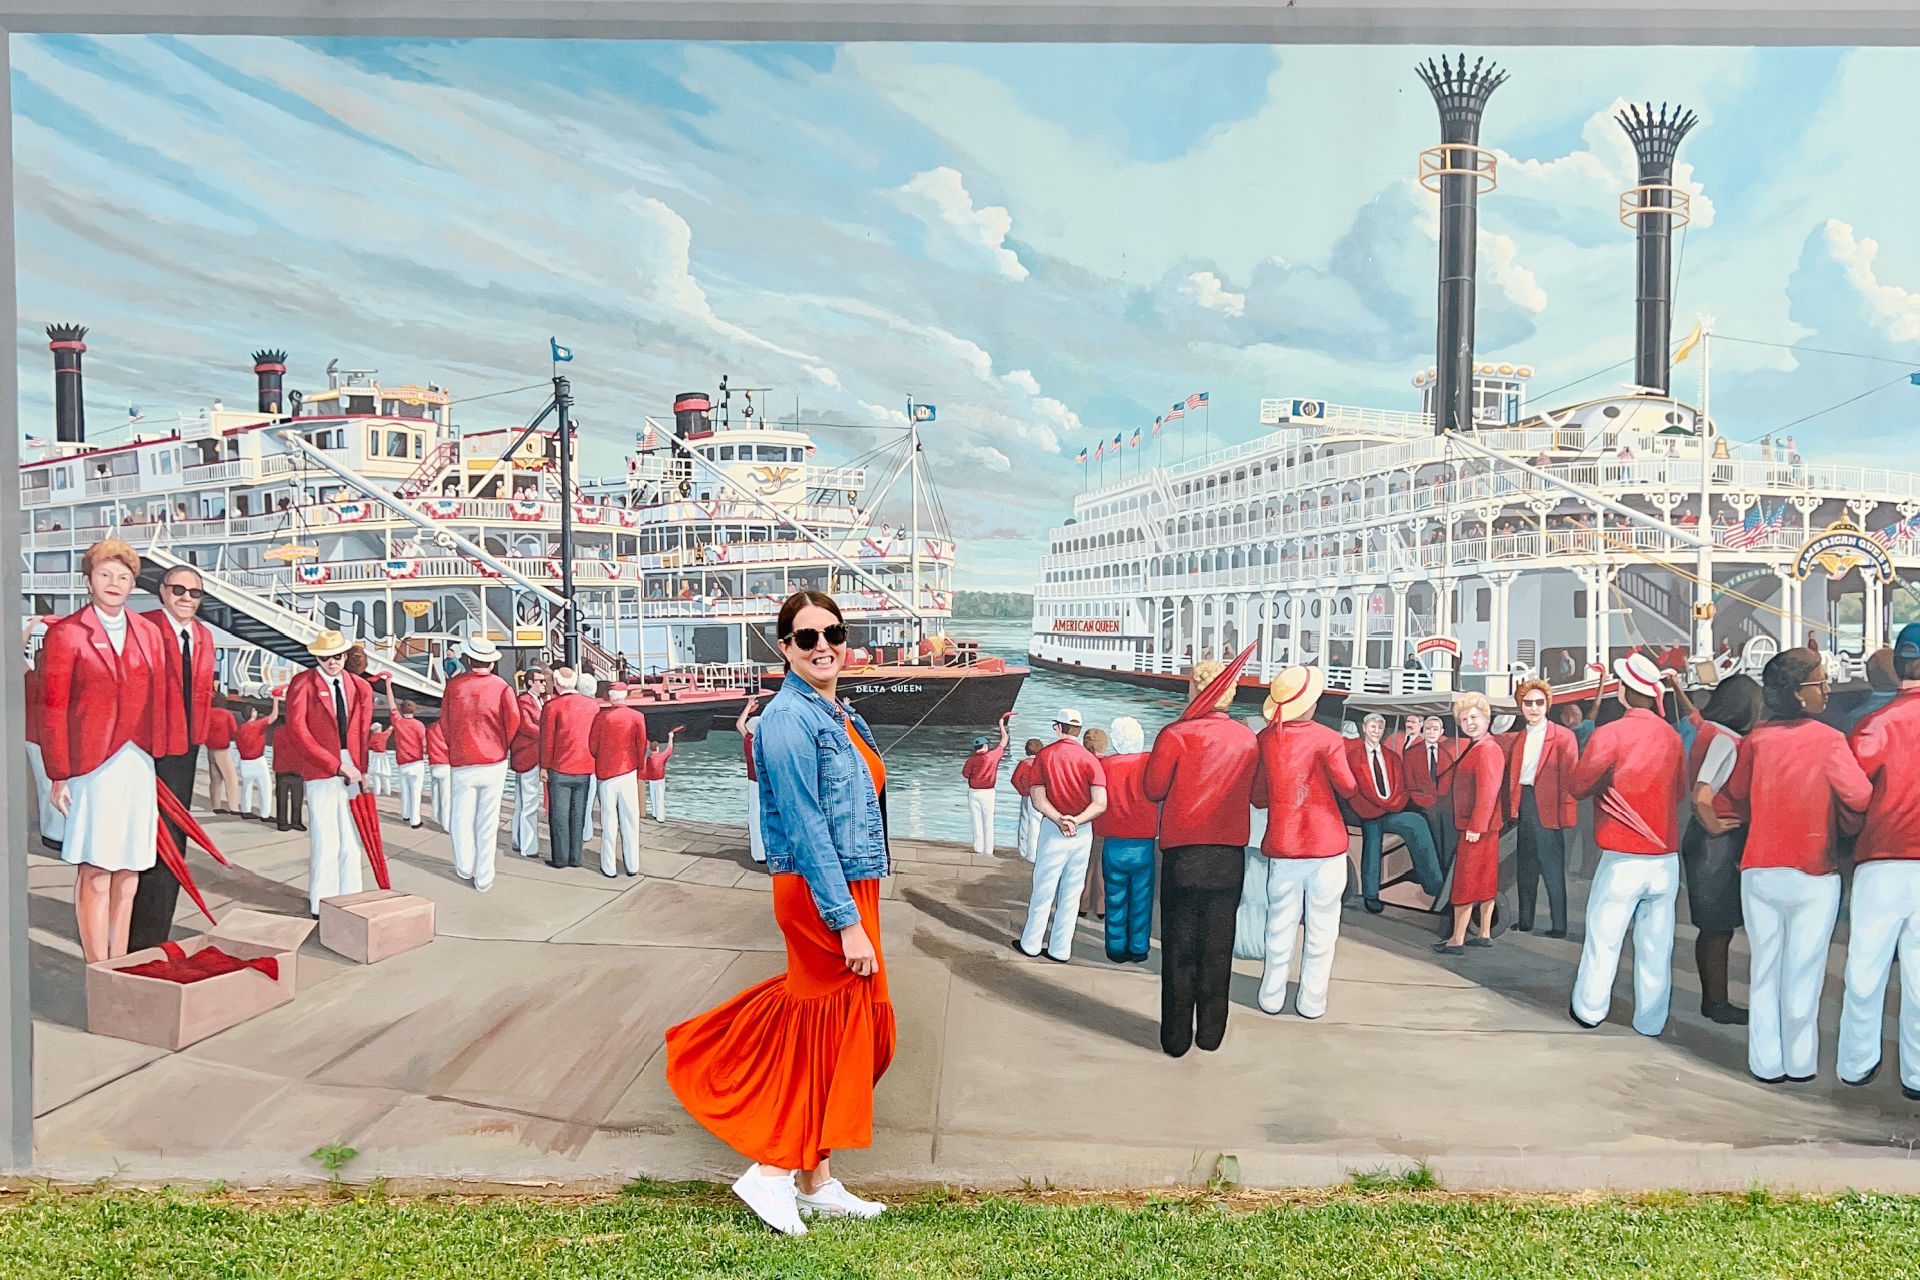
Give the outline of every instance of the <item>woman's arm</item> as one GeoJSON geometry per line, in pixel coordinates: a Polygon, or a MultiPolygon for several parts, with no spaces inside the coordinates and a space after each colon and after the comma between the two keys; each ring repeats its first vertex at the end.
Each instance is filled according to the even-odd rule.
{"type": "Polygon", "coordinates": [[[860,922],[821,799],[819,781],[819,747],[798,716],[775,709],[762,718],[755,744],[760,761],[764,795],[772,793],[783,825],[795,845],[796,868],[806,882],[824,924],[838,932],[860,922]]]}

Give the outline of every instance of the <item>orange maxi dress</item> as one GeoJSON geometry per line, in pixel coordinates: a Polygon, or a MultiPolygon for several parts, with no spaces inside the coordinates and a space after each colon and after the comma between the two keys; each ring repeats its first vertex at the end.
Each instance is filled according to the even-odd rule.
{"type": "MultiPolygon", "coordinates": [[[[774,1168],[812,1170],[834,1150],[871,1146],[874,1086],[889,1066],[895,1043],[895,1024],[880,947],[879,880],[854,881],[848,887],[878,960],[871,978],[856,977],[847,967],[838,934],[825,925],[803,878],[796,873],[773,876],[774,917],[787,942],[788,970],[667,1031],[667,1082],[692,1117],[743,1157],[774,1168]]],[[[849,736],[873,778],[876,793],[885,786],[885,766],[848,723],[849,736]]]]}

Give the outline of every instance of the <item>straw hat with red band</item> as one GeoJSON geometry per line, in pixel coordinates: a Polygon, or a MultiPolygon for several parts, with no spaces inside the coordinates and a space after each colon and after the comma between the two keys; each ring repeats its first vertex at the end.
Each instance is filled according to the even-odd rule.
{"type": "Polygon", "coordinates": [[[1263,706],[1262,716],[1270,723],[1286,723],[1311,714],[1324,689],[1324,675],[1318,667],[1293,666],[1284,669],[1270,682],[1269,695],[1263,706]]]}
{"type": "Polygon", "coordinates": [[[321,659],[338,656],[346,653],[352,647],[350,641],[338,630],[323,630],[307,647],[308,651],[313,657],[321,659]]]}
{"type": "Polygon", "coordinates": [[[1613,668],[1623,687],[1650,697],[1658,702],[1662,696],[1663,686],[1660,670],[1652,660],[1640,653],[1633,653],[1614,661],[1613,668]]]}

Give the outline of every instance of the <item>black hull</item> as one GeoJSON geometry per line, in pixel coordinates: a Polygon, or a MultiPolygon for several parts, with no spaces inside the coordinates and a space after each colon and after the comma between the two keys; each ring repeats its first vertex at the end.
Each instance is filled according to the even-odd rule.
{"type": "MultiPolygon", "coordinates": [[[[937,674],[940,670],[918,675],[893,671],[867,676],[846,676],[838,688],[868,723],[877,726],[964,726],[984,730],[993,726],[1004,713],[1012,711],[1028,672],[1017,668],[1001,673],[984,672],[964,675],[937,674]]],[[[774,674],[765,677],[765,692],[770,695],[779,688],[784,675],[774,674]]],[[[724,727],[732,728],[731,712],[724,727]]]]}
{"type": "Polygon", "coordinates": [[[747,700],[744,693],[736,697],[722,698],[705,698],[691,702],[641,700],[631,704],[644,715],[650,741],[661,742],[674,727],[680,728],[679,742],[703,742],[716,727],[732,728],[747,700]]]}
{"type": "MultiPolygon", "coordinates": [[[[1189,684],[1186,676],[1122,671],[1086,667],[1078,664],[1049,659],[1030,654],[1027,661],[1034,667],[1074,676],[1120,683],[1182,696],[1188,694],[1189,684]]],[[[1264,703],[1267,691],[1266,687],[1243,678],[1236,691],[1235,705],[1258,707],[1264,703]]],[[[1337,702],[1345,696],[1344,690],[1326,689],[1321,698],[1337,702]]]]}

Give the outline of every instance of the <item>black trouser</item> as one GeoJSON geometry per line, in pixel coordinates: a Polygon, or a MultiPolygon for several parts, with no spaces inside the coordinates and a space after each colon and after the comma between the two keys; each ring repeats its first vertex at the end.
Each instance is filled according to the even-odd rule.
{"type": "Polygon", "coordinates": [[[1227,1024],[1236,911],[1244,877],[1245,850],[1240,846],[1206,844],[1164,848],[1161,875],[1162,997],[1161,1044],[1167,1055],[1179,1057],[1193,1044],[1210,1051],[1219,1048],[1227,1024]]]}
{"type": "MultiPolygon", "coordinates": [[[[153,866],[140,873],[132,907],[128,941],[129,951],[158,946],[169,940],[180,887],[179,881],[164,864],[157,861],[153,866]]],[[[192,746],[187,753],[156,758],[154,764],[158,781],[186,808],[191,809],[200,749],[192,746]]],[[[176,848],[186,855],[180,827],[163,818],[164,825],[176,848]]]]}
{"type": "Polygon", "coordinates": [[[1567,904],[1565,831],[1544,826],[1539,815],[1534,786],[1522,786],[1517,831],[1516,856],[1518,924],[1531,929],[1535,919],[1537,884],[1544,879],[1552,931],[1565,932],[1567,928],[1567,904]]]}
{"type": "Polygon", "coordinates": [[[585,823],[587,815],[588,775],[548,772],[546,776],[549,812],[550,862],[556,868],[581,866],[585,823]]]}
{"type": "Polygon", "coordinates": [[[275,809],[278,828],[284,830],[303,822],[304,790],[304,781],[298,773],[281,772],[275,774],[275,809]]]}
{"type": "Polygon", "coordinates": [[[1421,811],[1427,822],[1433,840],[1443,876],[1451,870],[1457,850],[1459,834],[1455,827],[1451,794],[1443,794],[1431,805],[1421,811]]]}

